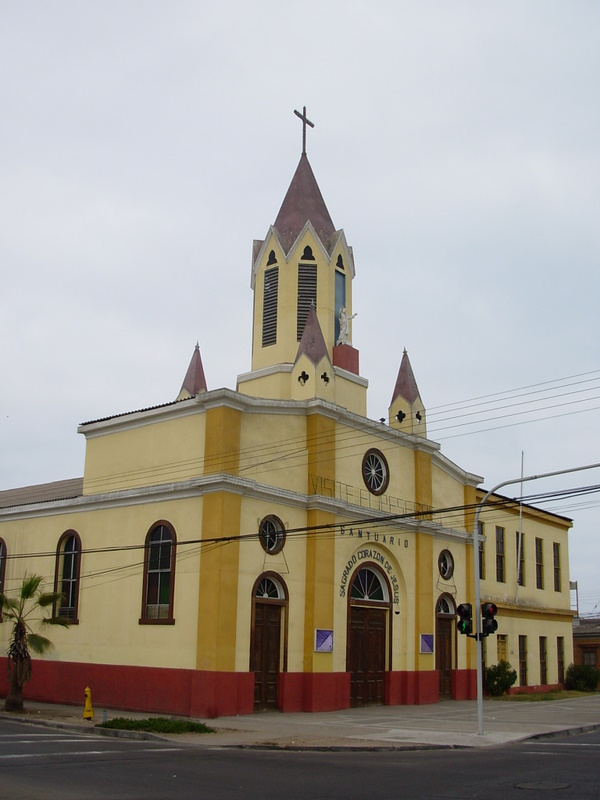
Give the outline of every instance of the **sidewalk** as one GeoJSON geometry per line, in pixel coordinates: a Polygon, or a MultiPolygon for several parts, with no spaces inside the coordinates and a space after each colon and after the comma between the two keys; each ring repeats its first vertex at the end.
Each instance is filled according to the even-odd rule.
{"type": "MultiPolygon", "coordinates": [[[[217,732],[209,734],[188,734],[164,737],[190,746],[209,747],[258,747],[304,749],[404,749],[484,747],[565,732],[578,733],[600,726],[600,693],[590,696],[562,700],[531,702],[484,700],[484,735],[477,734],[477,705],[475,701],[449,701],[427,706],[378,706],[323,713],[286,713],[270,712],[252,715],[203,720],[217,732]]],[[[21,721],[105,733],[92,723],[83,720],[83,708],[27,702],[24,715],[0,715],[21,721]]],[[[108,710],[96,707],[94,723],[100,723],[105,715],[109,719],[117,717],[146,718],[149,714],[108,710]]]]}

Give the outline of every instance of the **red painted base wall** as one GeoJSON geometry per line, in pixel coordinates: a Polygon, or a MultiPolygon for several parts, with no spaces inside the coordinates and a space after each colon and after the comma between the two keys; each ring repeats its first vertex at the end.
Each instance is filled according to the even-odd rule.
{"type": "MultiPolygon", "coordinates": [[[[37,701],[83,705],[85,687],[90,686],[93,706],[211,718],[221,716],[253,713],[254,673],[214,672],[96,664],[34,660],[31,680],[24,688],[24,698],[37,701]]],[[[8,688],[6,676],[6,657],[0,660],[0,693],[6,695],[8,688]]]]}
{"type": "Polygon", "coordinates": [[[282,712],[306,712],[339,710],[350,707],[350,673],[282,673],[280,677],[279,692],[279,707],[282,712]]]}
{"type": "Polygon", "coordinates": [[[508,694],[519,694],[542,693],[546,693],[559,690],[562,688],[560,684],[542,684],[538,685],[520,687],[520,686],[508,688],[508,694]]]}
{"type": "Polygon", "coordinates": [[[477,698],[477,670],[453,670],[452,675],[452,698],[456,700],[471,700],[477,698]]]}
{"type": "MultiPolygon", "coordinates": [[[[23,691],[25,700],[70,704],[83,706],[85,688],[90,686],[94,707],[209,718],[253,713],[254,689],[254,673],[219,672],[34,660],[32,678],[23,691]]],[[[310,712],[339,710],[350,707],[350,673],[284,673],[280,674],[279,709],[285,712],[310,712]]],[[[385,679],[385,704],[390,705],[415,705],[436,703],[439,698],[439,675],[437,671],[415,672],[387,672],[385,679]]],[[[455,671],[453,681],[453,695],[455,699],[469,699],[475,696],[473,671],[455,671]]],[[[6,658],[0,658],[0,695],[6,696],[8,689],[6,673],[6,658]]]]}
{"type": "Polygon", "coordinates": [[[386,672],[385,701],[387,705],[419,705],[436,703],[439,699],[439,673],[435,671],[425,671],[421,672],[411,671],[386,672]]]}

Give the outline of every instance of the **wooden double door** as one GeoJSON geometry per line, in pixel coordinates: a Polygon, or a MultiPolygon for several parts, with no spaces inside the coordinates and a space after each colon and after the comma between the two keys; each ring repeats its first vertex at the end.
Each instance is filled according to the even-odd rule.
{"type": "Polygon", "coordinates": [[[350,692],[350,703],[352,707],[381,704],[385,703],[385,671],[386,633],[388,613],[386,608],[357,605],[350,605],[349,610],[348,642],[347,649],[347,669],[351,675],[350,692]]]}
{"type": "Polygon", "coordinates": [[[254,622],[251,665],[251,669],[255,674],[254,699],[254,710],[278,709],[279,691],[279,677],[281,669],[281,631],[282,605],[277,603],[256,601],[254,608],[254,622]]]}
{"type": "Polygon", "coordinates": [[[442,615],[438,614],[436,626],[436,640],[435,644],[436,664],[436,668],[439,674],[439,699],[450,699],[452,696],[452,639],[454,635],[455,627],[455,617],[442,615]]]}

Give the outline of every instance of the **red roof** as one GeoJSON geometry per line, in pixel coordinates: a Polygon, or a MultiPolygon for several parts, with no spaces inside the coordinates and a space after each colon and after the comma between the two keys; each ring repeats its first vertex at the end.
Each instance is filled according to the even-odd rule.
{"type": "Polygon", "coordinates": [[[198,344],[197,343],[180,391],[187,390],[192,397],[202,391],[208,391],[198,344]]]}
{"type": "Polygon", "coordinates": [[[312,362],[316,366],[325,355],[329,358],[327,348],[314,306],[310,307],[296,357],[296,363],[301,355],[305,354],[312,362]]]}
{"type": "Polygon", "coordinates": [[[405,348],[403,355],[396,382],[392,398],[391,403],[399,396],[403,397],[411,406],[420,395],[406,349],[405,348]]]}
{"type": "Polygon", "coordinates": [[[335,227],[332,221],[306,154],[302,154],[299,163],[281,207],[274,225],[287,252],[304,227],[307,221],[311,222],[322,243],[326,246],[335,231],[335,227]]]}

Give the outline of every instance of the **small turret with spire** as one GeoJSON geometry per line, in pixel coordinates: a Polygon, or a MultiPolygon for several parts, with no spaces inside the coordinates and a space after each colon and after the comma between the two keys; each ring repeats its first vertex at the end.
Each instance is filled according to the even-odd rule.
{"type": "Polygon", "coordinates": [[[426,419],[425,408],[422,402],[406,348],[404,350],[389,410],[389,421],[391,426],[407,433],[414,434],[426,437],[426,419]]]}
{"type": "Polygon", "coordinates": [[[207,392],[207,386],[203,366],[198,344],[197,342],[183,382],[177,400],[187,399],[196,395],[201,392],[207,392]]]}

